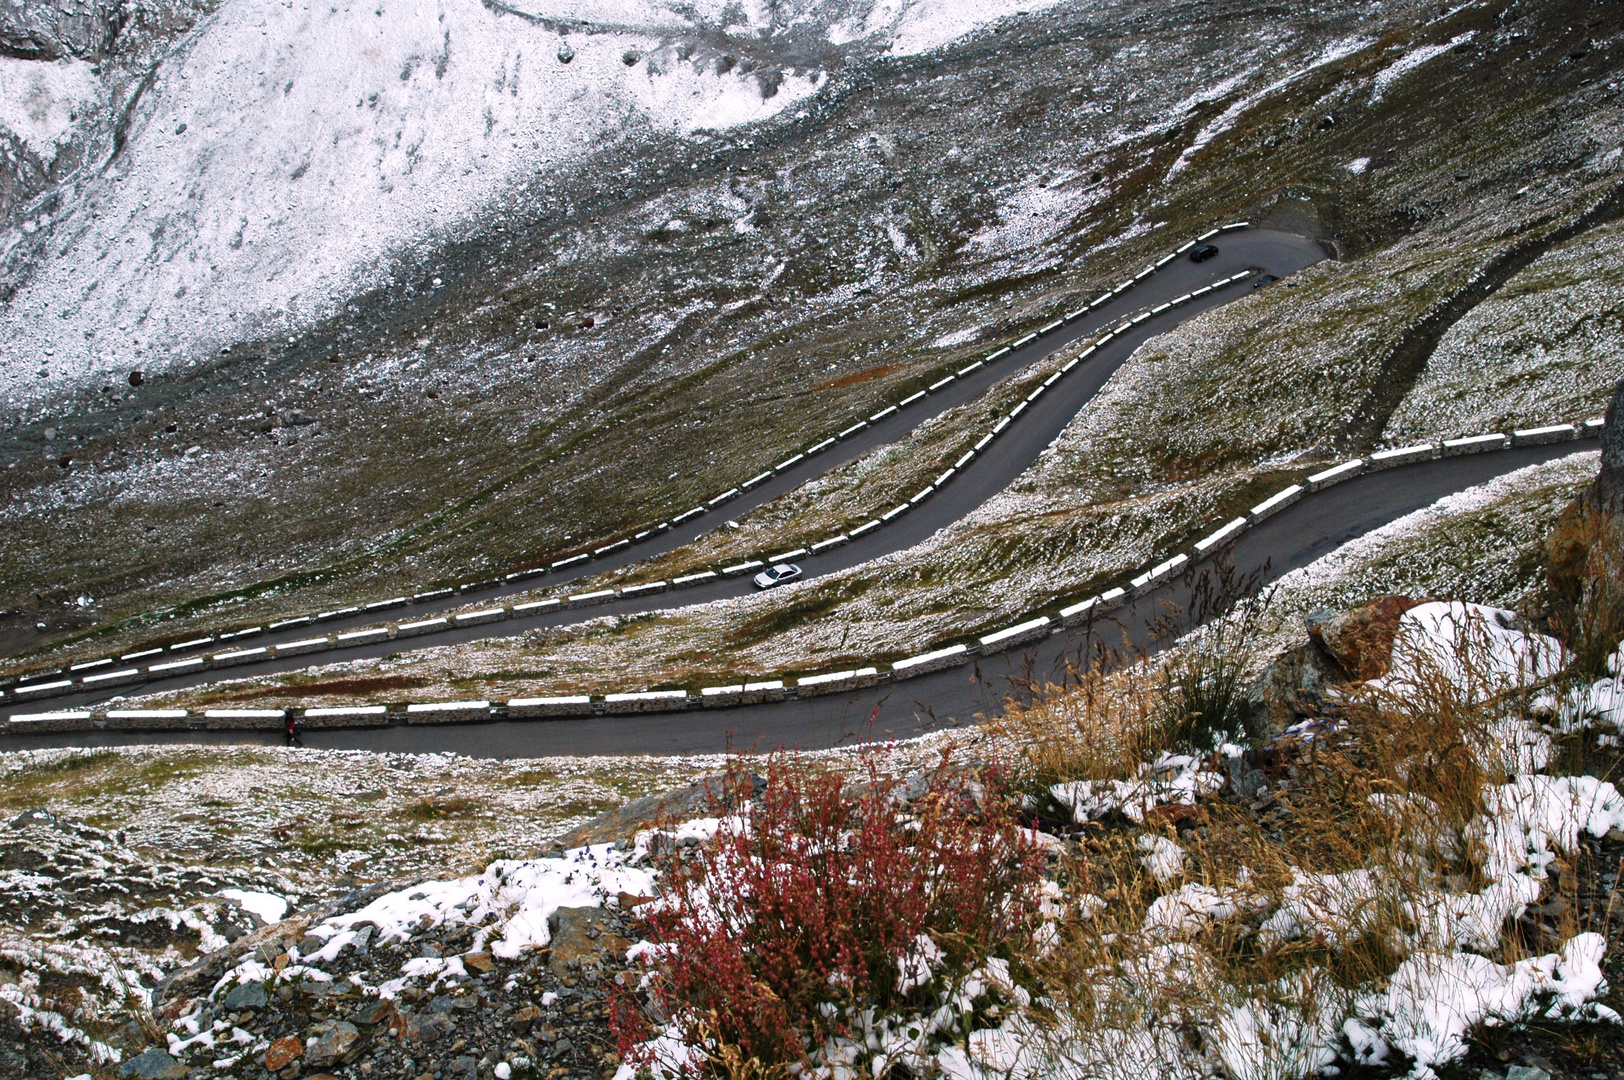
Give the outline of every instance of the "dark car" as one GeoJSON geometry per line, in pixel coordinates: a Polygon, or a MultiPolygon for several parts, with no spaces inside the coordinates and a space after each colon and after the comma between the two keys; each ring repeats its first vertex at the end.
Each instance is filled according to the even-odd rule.
{"type": "Polygon", "coordinates": [[[1264,287],[1279,280],[1276,275],[1268,274],[1263,274],[1260,278],[1253,282],[1251,288],[1256,289],[1264,287]]]}
{"type": "Polygon", "coordinates": [[[1215,245],[1207,244],[1203,244],[1194,248],[1190,253],[1190,259],[1194,262],[1201,263],[1215,256],[1219,253],[1219,249],[1215,245]]]}
{"type": "Polygon", "coordinates": [[[752,583],[759,589],[766,589],[796,579],[802,575],[802,570],[798,565],[789,563],[781,563],[773,566],[755,576],[752,583]]]}

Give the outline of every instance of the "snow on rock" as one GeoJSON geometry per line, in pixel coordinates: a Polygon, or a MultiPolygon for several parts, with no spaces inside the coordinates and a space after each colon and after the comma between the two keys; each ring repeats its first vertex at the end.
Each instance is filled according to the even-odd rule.
{"type": "Polygon", "coordinates": [[[1375,871],[1365,869],[1333,874],[1306,874],[1294,867],[1292,883],[1285,888],[1278,907],[1260,927],[1262,939],[1267,942],[1317,937],[1337,945],[1357,939],[1374,926],[1379,918],[1383,881],[1375,871]]]}
{"type": "Polygon", "coordinates": [[[1624,644],[1607,659],[1607,669],[1611,675],[1591,684],[1574,687],[1560,696],[1550,693],[1543,694],[1536,698],[1531,706],[1534,711],[1555,715],[1557,729],[1566,735],[1603,723],[1624,729],[1624,644]]]}
{"type": "MultiPolygon", "coordinates": [[[[1290,1005],[1254,1000],[1222,1010],[1216,1026],[1216,1048],[1227,1076],[1235,1080],[1272,1080],[1277,1077],[1312,1076],[1331,1069],[1339,1059],[1341,1029],[1337,1023],[1340,1013],[1331,1001],[1315,1000],[1306,1006],[1300,1002],[1290,1005]]],[[[1282,985],[1279,989],[1285,993],[1294,988],[1282,985]]]]}
{"type": "Polygon", "coordinates": [[[1146,912],[1144,927],[1146,934],[1156,939],[1178,937],[1197,932],[1212,921],[1221,921],[1241,912],[1255,908],[1266,902],[1239,889],[1219,888],[1193,882],[1157,898],[1146,912]]]}
{"type": "Polygon", "coordinates": [[[98,96],[98,80],[89,61],[66,59],[48,63],[11,57],[0,57],[0,125],[21,139],[30,151],[48,165],[55,156],[57,147],[69,138],[77,112],[90,106],[98,96]]]}
{"type": "Polygon", "coordinates": [[[1394,641],[1390,674],[1365,684],[1370,690],[1400,692],[1418,690],[1440,676],[1465,693],[1481,698],[1531,686],[1555,676],[1569,660],[1563,645],[1553,637],[1517,629],[1515,613],[1492,607],[1455,601],[1420,604],[1403,613],[1394,641]]]}
{"type": "Polygon", "coordinates": [[[868,35],[891,39],[890,52],[894,55],[913,55],[935,49],[984,25],[1017,13],[1023,15],[1053,7],[1060,0],[881,0],[874,7],[865,24],[868,35]]]}
{"type": "Polygon", "coordinates": [[[1465,1035],[1481,1023],[1557,1019],[1619,1020],[1614,1011],[1591,1000],[1606,986],[1601,967],[1607,941],[1595,933],[1582,933],[1568,941],[1560,954],[1549,954],[1504,966],[1474,953],[1422,953],[1407,958],[1392,975],[1384,992],[1364,997],[1357,1009],[1364,1017],[1376,1019],[1380,1043],[1366,1042],[1372,1060],[1383,1060],[1388,1045],[1413,1059],[1411,1077],[1434,1077],[1433,1067],[1454,1061],[1466,1054],[1465,1035]]]}
{"type": "Polygon", "coordinates": [[[242,908],[268,924],[278,922],[284,917],[290,906],[288,900],[273,893],[253,891],[232,888],[219,891],[219,895],[225,899],[234,900],[242,908]]]}
{"type": "Polygon", "coordinates": [[[1157,882],[1165,884],[1175,881],[1183,875],[1184,853],[1180,845],[1164,836],[1145,834],[1138,839],[1138,847],[1143,853],[1139,861],[1157,882]]]}
{"type": "Polygon", "coordinates": [[[1624,826],[1624,799],[1612,783],[1589,776],[1565,776],[1521,775],[1512,783],[1484,789],[1485,815],[1473,821],[1467,833],[1483,846],[1485,874],[1498,880],[1522,873],[1543,879],[1546,867],[1560,852],[1571,851],[1578,843],[1581,830],[1599,838],[1613,828],[1624,826]]]}
{"type": "Polygon", "coordinates": [[[1193,804],[1198,797],[1218,791],[1224,784],[1224,775],[1201,769],[1201,759],[1188,755],[1177,755],[1163,752],[1155,762],[1140,766],[1140,778],[1130,781],[1111,780],[1075,781],[1053,785],[1050,793],[1061,804],[1070,808],[1079,823],[1097,819],[1112,811],[1119,811],[1135,822],[1143,822],[1147,812],[1156,806],[1171,803],[1193,804]]]}
{"type": "MultiPolygon", "coordinates": [[[[512,960],[528,948],[546,946],[550,940],[548,918],[561,907],[598,906],[622,892],[648,896],[654,889],[654,872],[629,864],[643,853],[617,851],[612,844],[575,848],[558,857],[494,862],[481,873],[458,879],[427,882],[380,897],[355,912],[331,918],[308,931],[308,935],[333,944],[359,924],[372,924],[378,943],[410,940],[416,933],[451,923],[480,926],[473,952],[489,945],[492,955],[512,960]]],[[[426,969],[402,972],[409,976],[443,973],[443,963],[432,972],[426,969]]]]}

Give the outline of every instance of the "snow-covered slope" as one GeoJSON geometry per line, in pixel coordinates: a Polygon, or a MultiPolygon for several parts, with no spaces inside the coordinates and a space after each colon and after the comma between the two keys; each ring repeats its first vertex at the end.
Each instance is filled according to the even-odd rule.
{"type": "MultiPolygon", "coordinates": [[[[493,210],[535,215],[524,194],[536,179],[613,141],[731,128],[775,115],[816,92],[829,68],[851,53],[925,51],[1015,10],[1014,0],[819,0],[793,5],[627,0],[548,0],[512,6],[475,0],[373,0],[331,4],[298,0],[228,0],[175,44],[156,66],[121,149],[108,162],[92,161],[67,179],[63,198],[19,215],[1,244],[19,288],[4,311],[0,379],[14,401],[109,371],[166,365],[248,336],[295,334],[358,290],[388,284],[389,259],[468,231],[493,210]],[[52,230],[50,244],[23,242],[41,229],[52,230]]],[[[111,109],[88,60],[6,61],[0,72],[0,121],[44,160],[82,124],[111,109]]]]}

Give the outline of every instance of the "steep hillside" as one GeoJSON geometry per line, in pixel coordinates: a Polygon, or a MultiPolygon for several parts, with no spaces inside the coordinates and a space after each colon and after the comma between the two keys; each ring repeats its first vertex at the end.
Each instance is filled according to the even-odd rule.
{"type": "MultiPolygon", "coordinates": [[[[1156,181],[1238,96],[1301,71],[1331,71],[1355,49],[1419,24],[1406,5],[1280,21],[1269,8],[1233,4],[1217,22],[1204,13],[1078,5],[1028,12],[927,53],[939,38],[906,36],[911,11],[944,34],[971,29],[949,5],[911,5],[878,17],[872,34],[840,45],[807,95],[757,126],[661,132],[641,112],[573,158],[539,132],[516,182],[458,211],[455,194],[502,155],[468,157],[469,177],[434,185],[435,213],[457,221],[445,231],[358,221],[374,202],[342,194],[333,173],[359,174],[344,154],[418,154],[389,168],[442,176],[397,117],[351,137],[319,112],[296,114],[345,145],[304,162],[257,157],[245,141],[260,121],[296,131],[293,100],[372,115],[367,96],[296,79],[272,113],[265,106],[271,74],[190,77],[217,33],[241,32],[295,55],[304,20],[224,8],[157,70],[180,97],[143,97],[154,118],[82,193],[60,191],[61,221],[17,221],[16,234],[57,238],[14,262],[7,463],[6,608],[45,611],[48,631],[297,590],[304,604],[476,574],[601,540],[669,512],[942,364],[1103,284],[1153,244],[1158,223],[1242,210],[1258,193],[1166,207],[1156,181]],[[180,112],[191,94],[221,93],[215,123],[251,126],[204,141],[180,112]],[[284,230],[234,249],[238,218],[216,204],[254,206],[259,227],[284,230]],[[373,274],[341,287],[326,250],[348,251],[373,274]],[[295,303],[293,320],[254,312],[256,294],[295,303]]],[[[703,49],[674,31],[613,50],[613,79],[586,63],[613,36],[480,10],[506,33],[547,36],[536,95],[618,93],[704,66],[706,85],[763,82],[766,60],[703,49]],[[559,61],[561,31],[582,55],[559,61]]],[[[389,66],[391,95],[441,85],[432,64],[389,66]]],[[[492,107],[533,91],[484,72],[492,107]]],[[[800,85],[784,81],[760,108],[774,112],[800,85]]],[[[461,139],[469,121],[438,125],[461,139]]]]}

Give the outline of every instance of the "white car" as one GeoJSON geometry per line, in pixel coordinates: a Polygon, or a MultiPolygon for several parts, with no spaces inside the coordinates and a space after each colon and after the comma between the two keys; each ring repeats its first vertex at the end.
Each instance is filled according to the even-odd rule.
{"type": "Polygon", "coordinates": [[[803,571],[797,564],[781,563],[770,567],[755,576],[753,582],[756,588],[765,589],[794,580],[802,575],[803,571]]]}

